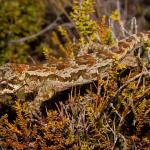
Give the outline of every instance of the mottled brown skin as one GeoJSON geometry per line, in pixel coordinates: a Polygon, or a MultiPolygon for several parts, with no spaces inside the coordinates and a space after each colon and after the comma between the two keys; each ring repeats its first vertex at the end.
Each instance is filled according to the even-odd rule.
{"type": "Polygon", "coordinates": [[[13,93],[18,92],[22,92],[27,93],[35,91],[38,93],[33,102],[29,102],[29,111],[34,114],[39,108],[42,102],[51,98],[52,98],[55,93],[68,89],[74,86],[85,84],[89,83],[97,79],[98,74],[102,78],[106,77],[109,69],[113,62],[113,57],[117,57],[120,63],[125,64],[123,65],[135,67],[136,65],[134,56],[132,53],[134,50],[142,46],[147,41],[150,36],[150,31],[146,31],[148,32],[143,32],[138,34],[134,34],[127,38],[122,40],[116,44],[110,47],[106,46],[102,46],[98,43],[94,43],[90,45],[85,46],[85,48],[92,47],[93,49],[93,53],[83,55],[79,56],[74,60],[64,60],[51,64],[37,65],[31,66],[23,64],[10,64],[10,63],[0,67],[0,96],[2,96],[13,93]]]}

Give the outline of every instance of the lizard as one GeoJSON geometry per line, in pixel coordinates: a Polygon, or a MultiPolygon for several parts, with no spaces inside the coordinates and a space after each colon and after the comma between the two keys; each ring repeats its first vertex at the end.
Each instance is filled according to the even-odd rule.
{"type": "Polygon", "coordinates": [[[55,63],[50,63],[39,65],[17,64],[12,63],[8,63],[0,67],[0,95],[1,97],[5,95],[13,94],[16,92],[21,92],[28,93],[32,92],[37,91],[37,95],[33,101],[29,102],[29,113],[34,114],[40,109],[41,103],[51,98],[57,93],[73,87],[79,85],[90,83],[97,80],[97,74],[102,78],[108,76],[108,71],[111,67],[113,63],[113,57],[117,57],[119,63],[125,64],[127,66],[136,67],[137,63],[135,61],[133,51],[143,46],[146,41],[150,38],[150,31],[145,32],[141,32],[136,34],[132,34],[132,35],[126,38],[111,46],[103,46],[99,43],[94,43],[91,45],[87,45],[86,49],[88,47],[92,48],[93,52],[85,54],[78,56],[73,60],[69,59],[64,59],[55,63]],[[131,58],[131,60],[128,59],[131,58]]]}

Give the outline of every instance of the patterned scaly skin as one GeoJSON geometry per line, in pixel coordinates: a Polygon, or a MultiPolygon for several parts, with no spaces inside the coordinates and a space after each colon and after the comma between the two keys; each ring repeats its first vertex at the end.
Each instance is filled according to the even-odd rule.
{"type": "Polygon", "coordinates": [[[150,35],[150,31],[146,32],[142,32],[137,34],[134,34],[120,41],[116,44],[110,47],[106,46],[102,46],[98,43],[94,43],[90,45],[85,46],[85,48],[92,48],[93,53],[83,55],[79,56],[74,60],[65,60],[57,62],[58,63],[39,65],[31,66],[23,64],[12,64],[8,63],[0,67],[0,96],[2,96],[17,92],[29,93],[34,91],[37,92],[37,95],[33,101],[29,103],[29,112],[34,115],[40,107],[42,102],[49,99],[53,97],[55,93],[63,91],[70,88],[74,86],[86,84],[91,82],[97,79],[97,74],[102,78],[106,77],[109,70],[113,62],[113,56],[117,57],[119,62],[127,66],[135,67],[137,64],[133,53],[135,49],[137,49],[143,46],[145,42],[149,39],[150,35]],[[130,60],[127,58],[131,58],[130,60]]]}

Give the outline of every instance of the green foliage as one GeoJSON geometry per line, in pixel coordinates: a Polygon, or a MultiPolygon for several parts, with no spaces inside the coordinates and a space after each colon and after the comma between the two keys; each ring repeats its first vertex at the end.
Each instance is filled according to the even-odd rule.
{"type": "Polygon", "coordinates": [[[39,31],[40,30],[43,23],[43,17],[45,13],[45,8],[44,1],[32,0],[33,1],[27,0],[23,0],[25,1],[19,0],[1,0],[0,3],[0,50],[1,48],[0,55],[0,64],[2,64],[9,61],[16,62],[25,62],[27,58],[27,51],[25,50],[29,49],[29,45],[26,43],[17,43],[12,45],[11,40],[18,40],[23,37],[29,36],[39,31]]]}
{"type": "Polygon", "coordinates": [[[53,60],[58,61],[58,59],[66,58],[69,59],[67,58],[74,59],[76,56],[77,52],[79,49],[79,44],[77,43],[73,43],[73,41],[68,32],[64,27],[60,26],[58,26],[57,30],[52,32],[51,39],[53,47],[53,48],[46,46],[43,47],[43,53],[45,57],[47,62],[52,62],[53,60]]]}
{"type": "Polygon", "coordinates": [[[101,44],[108,45],[113,45],[115,43],[115,39],[113,38],[111,29],[106,23],[106,16],[102,16],[101,21],[99,25],[98,32],[101,42],[101,44]]]}
{"type": "Polygon", "coordinates": [[[119,23],[121,22],[121,18],[120,13],[118,10],[114,10],[116,11],[113,11],[110,17],[111,19],[119,23]]]}
{"type": "Polygon", "coordinates": [[[148,39],[144,44],[144,49],[143,47],[144,52],[144,54],[143,52],[145,59],[146,57],[147,63],[147,67],[150,63],[149,64],[150,60],[150,39],[148,39]]]}
{"type": "Polygon", "coordinates": [[[77,29],[79,29],[81,36],[80,40],[82,44],[83,43],[85,42],[85,39],[89,41],[94,41],[96,38],[96,32],[98,28],[98,26],[96,22],[96,21],[91,18],[91,14],[94,13],[93,4],[93,0],[83,0],[79,2],[78,0],[74,0],[73,5],[73,13],[72,11],[71,16],[74,22],[75,22],[75,27],[76,25],[77,29]]]}
{"type": "MultiPolygon", "coordinates": [[[[46,46],[43,50],[43,53],[47,61],[47,62],[51,62],[52,57],[50,56],[53,56],[57,58],[69,58],[74,59],[79,52],[80,47],[86,47],[86,43],[87,45],[97,40],[97,36],[99,36],[101,43],[102,44],[107,45],[111,45],[115,43],[115,39],[113,38],[111,29],[109,25],[107,25],[105,16],[102,16],[101,21],[99,25],[98,24],[93,18],[92,20],[92,15],[94,15],[93,1],[89,0],[85,0],[81,1],[77,0],[73,1],[73,12],[71,12],[71,16],[74,22],[75,26],[78,30],[79,35],[79,43],[78,41],[74,43],[73,42],[73,38],[78,38],[74,36],[72,37],[67,30],[67,28],[62,27],[64,26],[59,26],[56,30],[52,32],[51,36],[52,48],[47,48],[46,46]]],[[[122,22],[119,20],[120,16],[118,12],[117,12],[113,15],[112,13],[112,17],[115,21],[117,17],[117,22],[122,22]]]]}

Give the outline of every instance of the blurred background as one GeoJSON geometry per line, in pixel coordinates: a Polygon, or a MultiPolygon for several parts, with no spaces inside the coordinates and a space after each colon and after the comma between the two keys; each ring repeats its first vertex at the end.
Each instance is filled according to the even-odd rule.
{"type": "MultiPolygon", "coordinates": [[[[79,36],[80,34],[78,30],[75,26],[74,22],[70,14],[73,10],[72,6],[74,1],[75,0],[10,0],[0,0],[0,65],[8,62],[21,63],[42,63],[46,61],[44,54],[45,51],[50,55],[58,59],[62,57],[66,57],[64,51],[72,47],[67,47],[68,42],[73,42],[72,46],[76,47],[73,44],[78,42],[79,36]],[[66,40],[62,35],[66,35],[67,34],[66,40]]],[[[101,21],[103,15],[105,18],[106,24],[110,25],[111,24],[114,35],[119,40],[129,35],[140,31],[149,30],[150,26],[150,0],[93,0],[93,9],[96,11],[90,17],[96,21],[98,25],[101,21]],[[115,11],[118,10],[121,20],[121,24],[118,25],[117,23],[112,25],[109,19],[111,15],[115,16],[115,11]],[[125,35],[122,35],[120,30],[117,28],[121,28],[125,31],[125,35]]],[[[80,4],[83,0],[78,0],[80,4]]],[[[50,61],[54,59],[48,60],[50,61]]]]}

